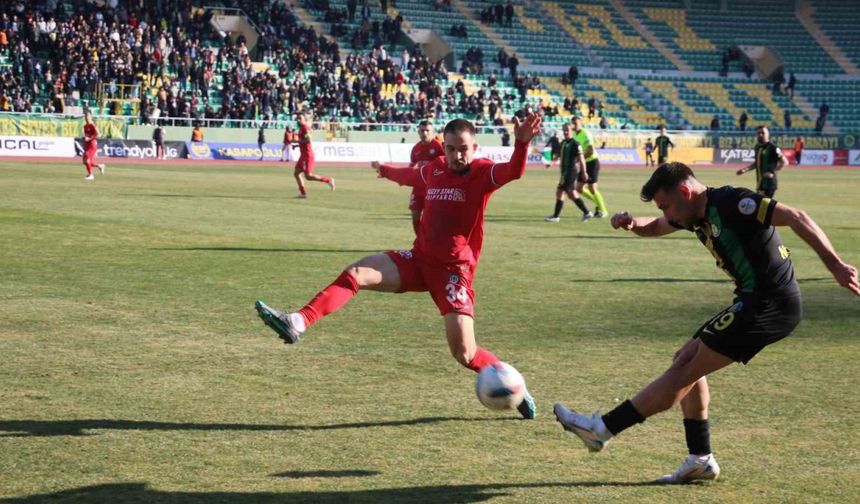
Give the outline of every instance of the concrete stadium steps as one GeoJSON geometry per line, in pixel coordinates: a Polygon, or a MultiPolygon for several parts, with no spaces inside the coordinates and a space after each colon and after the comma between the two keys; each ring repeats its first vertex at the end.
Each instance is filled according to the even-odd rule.
{"type": "MultiPolygon", "coordinates": [[[[843,46],[857,57],[860,57],[860,50],[858,46],[860,42],[860,28],[857,21],[860,21],[855,14],[853,23],[850,16],[840,17],[843,12],[836,10],[832,11],[836,16],[826,14],[821,18],[830,26],[830,30],[840,38],[840,44],[838,44],[825,32],[817,21],[815,15],[816,9],[809,0],[803,0],[800,7],[796,12],[797,18],[809,33],[840,67],[848,75],[860,75],[860,70],[853,60],[842,50],[843,46]],[[851,25],[846,25],[841,19],[847,20],[851,25]],[[848,28],[849,33],[845,33],[841,30],[848,28]]],[[[856,12],[860,5],[854,4],[852,9],[856,12]]]]}

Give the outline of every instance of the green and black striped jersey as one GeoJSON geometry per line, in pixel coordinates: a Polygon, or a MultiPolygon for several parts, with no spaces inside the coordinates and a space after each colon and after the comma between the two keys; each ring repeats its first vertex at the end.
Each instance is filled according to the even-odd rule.
{"type": "Polygon", "coordinates": [[[580,148],[579,144],[574,138],[562,140],[560,148],[560,168],[562,176],[566,176],[571,170],[575,170],[576,168],[575,164],[580,154],[580,148]]]}
{"type": "Polygon", "coordinates": [[[771,220],[776,201],[746,189],[725,186],[718,188],[708,188],[705,216],[693,229],[699,239],[716,259],[717,266],[725,271],[736,283],[736,295],[765,295],[798,289],[788,250],[785,246],[777,229],[772,225],[771,220]]]}
{"type": "Polygon", "coordinates": [[[668,137],[664,135],[661,135],[655,138],[655,144],[659,157],[664,158],[668,157],[668,150],[669,146],[675,147],[674,145],[668,137]]]}
{"type": "Polygon", "coordinates": [[[777,186],[776,167],[782,153],[781,149],[770,142],[763,144],[756,144],[755,149],[755,164],[757,184],[758,190],[775,189],[777,186]],[[766,178],[762,175],[769,172],[774,173],[773,178],[766,178]]]}

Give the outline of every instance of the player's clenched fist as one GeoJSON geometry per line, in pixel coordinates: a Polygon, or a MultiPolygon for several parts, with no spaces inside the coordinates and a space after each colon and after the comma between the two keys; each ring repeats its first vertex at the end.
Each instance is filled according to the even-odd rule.
{"type": "Polygon", "coordinates": [[[633,229],[634,223],[634,218],[627,212],[613,214],[611,220],[611,224],[614,229],[618,229],[620,228],[629,231],[633,229]]]}

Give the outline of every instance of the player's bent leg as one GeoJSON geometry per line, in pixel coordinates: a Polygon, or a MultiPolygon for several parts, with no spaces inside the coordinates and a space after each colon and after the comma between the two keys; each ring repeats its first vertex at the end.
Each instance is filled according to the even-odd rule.
{"type": "Polygon", "coordinates": [[[261,319],[287,343],[297,343],[306,330],[322,318],[340,309],[361,289],[366,289],[387,292],[396,292],[400,287],[400,275],[396,265],[386,254],[376,254],[365,258],[348,267],[328,286],[319,292],[299,311],[291,313],[274,310],[262,301],[256,301],[255,307],[261,319]]]}
{"type": "MultiPolygon", "coordinates": [[[[447,342],[452,355],[461,365],[478,373],[482,368],[499,362],[498,357],[486,349],[477,346],[474,333],[474,318],[462,313],[449,313],[444,316],[447,342]]],[[[526,388],[524,392],[523,400],[517,407],[518,412],[526,419],[534,419],[536,415],[536,404],[526,388]]]]}
{"type": "Polygon", "coordinates": [[[679,403],[696,383],[701,378],[733,363],[732,359],[709,348],[700,339],[694,339],[687,343],[668,370],[638,393],[631,401],[636,410],[645,418],[649,417],[666,410],[679,403]]]}
{"type": "Polygon", "coordinates": [[[657,483],[670,484],[688,483],[693,481],[712,480],[719,476],[720,468],[711,450],[708,416],[708,406],[710,397],[707,377],[702,377],[690,388],[687,394],[681,401],[681,406],[684,416],[684,425],[686,441],[688,449],[688,455],[678,469],[672,473],[664,475],[656,480],[657,483]]]}

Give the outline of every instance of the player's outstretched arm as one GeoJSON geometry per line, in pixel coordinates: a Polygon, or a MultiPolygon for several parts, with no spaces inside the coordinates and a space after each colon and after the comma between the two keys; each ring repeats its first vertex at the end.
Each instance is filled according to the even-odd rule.
{"type": "Polygon", "coordinates": [[[509,163],[501,163],[494,165],[492,175],[493,181],[497,186],[501,186],[511,181],[521,178],[525,170],[528,151],[528,147],[533,138],[540,132],[541,118],[535,114],[531,114],[522,121],[515,115],[514,120],[515,148],[509,163]]]}
{"type": "Polygon", "coordinates": [[[737,170],[736,175],[741,175],[749,171],[754,169],[754,163],[752,163],[748,165],[737,170]]]}
{"type": "Polygon", "coordinates": [[[634,217],[626,212],[621,213],[617,213],[611,218],[610,223],[614,229],[622,229],[626,231],[631,231],[639,236],[646,237],[656,237],[666,235],[679,230],[676,227],[671,225],[665,217],[634,217]]]}
{"type": "Polygon", "coordinates": [[[860,297],[860,282],[857,269],[853,266],[843,261],[833,247],[825,233],[805,211],[777,202],[772,214],[771,223],[776,226],[788,226],[814,250],[839,284],[839,285],[848,289],[860,297]]]}
{"type": "Polygon", "coordinates": [[[378,177],[388,179],[405,186],[423,186],[424,182],[420,174],[421,168],[415,168],[409,167],[401,168],[380,164],[377,160],[370,163],[372,168],[377,172],[378,177]]]}

